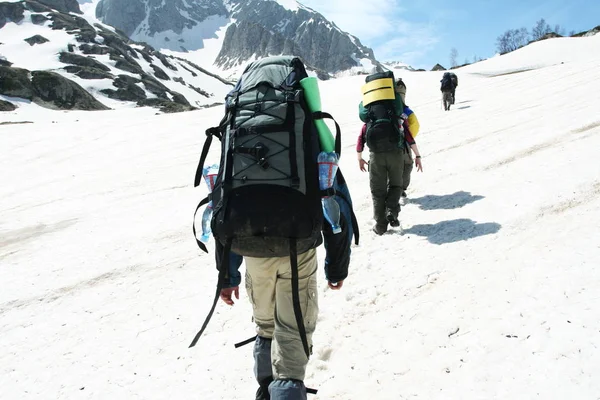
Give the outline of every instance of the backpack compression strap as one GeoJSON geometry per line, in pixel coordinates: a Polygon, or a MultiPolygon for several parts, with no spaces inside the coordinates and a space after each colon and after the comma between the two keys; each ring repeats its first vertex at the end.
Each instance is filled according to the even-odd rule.
{"type": "Polygon", "coordinates": [[[335,151],[338,155],[338,157],[341,157],[341,131],[340,127],[337,122],[330,114],[325,112],[317,111],[312,114],[314,119],[330,119],[334,122],[336,127],[335,146],[335,151]]]}
{"type": "Polygon", "coordinates": [[[199,209],[210,201],[210,193],[209,196],[208,196],[201,201],[198,205],[194,213],[193,218],[193,234],[199,248],[205,252],[208,253],[208,251],[206,247],[197,237],[196,229],[195,225],[196,215],[199,209]]]}
{"type": "Polygon", "coordinates": [[[290,238],[290,256],[292,280],[292,296],[294,312],[299,332],[306,356],[310,359],[310,351],[303,319],[299,296],[299,284],[297,254],[297,244],[295,238],[290,238]]]}
{"type": "Polygon", "coordinates": [[[212,306],[200,330],[193,339],[188,348],[194,347],[197,343],[202,334],[205,330],[213,314],[220,295],[221,290],[224,286],[224,282],[228,274],[230,257],[230,253],[232,241],[231,239],[228,239],[224,246],[222,262],[219,266],[219,270],[218,281],[215,295],[212,306]]]}

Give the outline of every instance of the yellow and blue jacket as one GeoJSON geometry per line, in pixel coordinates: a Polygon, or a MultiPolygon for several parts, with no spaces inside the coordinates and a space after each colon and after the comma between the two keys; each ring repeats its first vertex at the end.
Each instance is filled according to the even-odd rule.
{"type": "Polygon", "coordinates": [[[413,138],[416,138],[417,134],[419,133],[420,125],[415,113],[407,106],[404,106],[404,115],[406,115],[405,119],[408,126],[410,132],[413,138]]]}

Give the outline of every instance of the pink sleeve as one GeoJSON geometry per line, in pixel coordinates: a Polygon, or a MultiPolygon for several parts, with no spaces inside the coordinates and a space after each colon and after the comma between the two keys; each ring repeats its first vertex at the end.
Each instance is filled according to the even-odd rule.
{"type": "Polygon", "coordinates": [[[365,140],[366,128],[366,124],[363,124],[363,126],[357,140],[356,150],[357,152],[361,152],[364,150],[365,140]]]}
{"type": "Polygon", "coordinates": [[[405,139],[409,146],[415,144],[416,144],[415,140],[411,133],[407,122],[405,121],[403,124],[404,131],[405,135],[405,139]]]}

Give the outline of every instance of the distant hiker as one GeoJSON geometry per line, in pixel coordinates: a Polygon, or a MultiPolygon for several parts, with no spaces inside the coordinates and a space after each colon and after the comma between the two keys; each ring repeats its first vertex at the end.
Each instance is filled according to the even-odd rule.
{"type": "MultiPolygon", "coordinates": [[[[221,140],[221,161],[210,199],[214,207],[211,223],[219,278],[213,308],[191,346],[195,344],[205,328],[219,297],[230,306],[239,296],[240,274],[238,270],[243,260],[246,266],[245,285],[253,310],[256,333],[254,348],[254,373],[259,385],[256,400],[306,400],[307,392],[304,382],[306,368],[312,349],[312,336],[315,330],[318,316],[317,257],[316,248],[325,242],[325,275],[330,289],[340,291],[348,275],[352,236],[358,244],[358,229],[345,179],[338,169],[328,169],[333,186],[321,190],[319,173],[323,172],[318,164],[323,153],[336,160],[341,151],[340,132],[336,122],[336,139],[331,138],[332,149],[324,150],[322,131],[315,127],[316,119],[331,118],[329,114],[311,111],[309,104],[316,97],[302,82],[308,76],[299,57],[266,57],[248,65],[234,89],[226,98],[226,114],[218,127],[207,130],[207,139],[196,175],[196,184],[201,181],[201,172],[212,136],[221,140]],[[324,212],[325,199],[332,200],[339,215],[330,215],[331,209],[324,212]],[[324,214],[336,222],[325,220],[324,214]]],[[[206,251],[204,244],[196,238],[199,246],[206,251]]],[[[207,197],[198,207],[209,202],[207,197]]],[[[322,165],[329,168],[331,161],[322,165]]]]}
{"type": "MultiPolygon", "coordinates": [[[[399,77],[396,81],[396,92],[399,94],[404,105],[404,120],[408,126],[408,129],[414,140],[419,132],[420,124],[415,114],[406,104],[406,85],[399,77]]],[[[411,149],[411,151],[406,151],[404,159],[405,163],[403,173],[403,190],[400,197],[407,197],[406,189],[407,190],[411,180],[411,173],[413,169],[413,160],[412,153],[414,153],[415,157],[419,155],[418,149],[416,143],[412,144],[407,141],[407,143],[411,149]]],[[[421,162],[420,158],[415,158],[419,163],[421,162]]]]}
{"type": "Polygon", "coordinates": [[[458,80],[457,76],[453,73],[449,72],[445,72],[441,80],[440,79],[441,85],[440,89],[443,95],[442,99],[445,111],[449,110],[451,105],[455,103],[455,96],[456,88],[458,85],[458,80]]]}
{"type": "Polygon", "coordinates": [[[416,163],[418,170],[422,170],[421,157],[407,122],[408,117],[404,112],[404,105],[402,99],[402,93],[406,93],[404,84],[395,84],[392,71],[370,75],[366,79],[366,83],[363,87],[363,100],[359,105],[359,118],[365,122],[358,137],[356,149],[360,170],[365,171],[368,164],[370,186],[373,204],[373,216],[375,223],[373,230],[377,235],[381,235],[387,231],[388,223],[392,227],[399,227],[400,198],[404,185],[403,179],[406,153],[412,148],[416,155],[416,163]],[[365,161],[362,156],[365,144],[369,147],[369,162],[365,161]]]}

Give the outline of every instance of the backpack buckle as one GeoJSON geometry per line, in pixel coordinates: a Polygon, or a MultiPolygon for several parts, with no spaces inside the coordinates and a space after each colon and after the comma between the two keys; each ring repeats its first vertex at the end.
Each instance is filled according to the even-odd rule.
{"type": "Polygon", "coordinates": [[[300,178],[298,177],[292,177],[291,180],[291,187],[295,189],[298,189],[300,185],[300,178]]]}
{"type": "Polygon", "coordinates": [[[258,162],[259,166],[265,170],[269,168],[270,166],[269,162],[265,159],[267,158],[261,157],[263,158],[259,158],[258,162]]]}
{"type": "Polygon", "coordinates": [[[257,158],[257,162],[261,168],[266,169],[264,170],[269,169],[270,165],[266,158],[267,158],[267,154],[269,150],[269,148],[261,142],[257,142],[251,150],[254,157],[257,158]]]}
{"type": "Polygon", "coordinates": [[[337,191],[332,187],[322,190],[320,190],[320,193],[321,197],[328,197],[335,196],[337,193],[337,191]]]}

